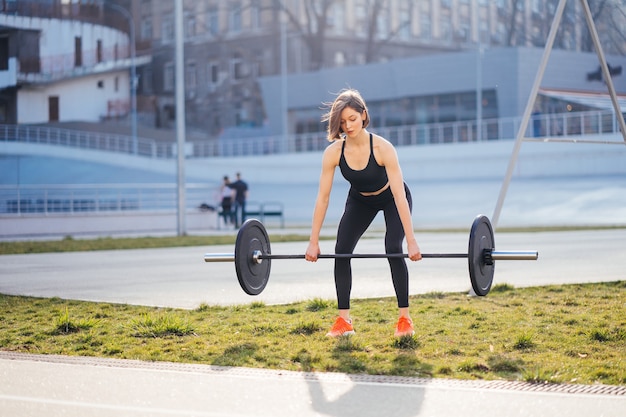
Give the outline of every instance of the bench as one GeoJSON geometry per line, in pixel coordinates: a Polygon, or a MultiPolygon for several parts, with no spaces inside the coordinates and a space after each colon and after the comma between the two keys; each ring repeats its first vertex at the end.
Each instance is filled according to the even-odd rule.
{"type": "MultiPolygon", "coordinates": [[[[284,229],[284,224],[283,203],[271,201],[266,202],[248,201],[246,204],[246,212],[245,217],[246,219],[255,218],[265,225],[265,217],[278,217],[280,220],[280,227],[284,229]]],[[[218,206],[217,227],[219,230],[224,218],[220,206],[218,206]]]]}
{"type": "Polygon", "coordinates": [[[246,203],[246,219],[253,218],[258,218],[261,222],[261,223],[265,224],[265,217],[280,217],[280,227],[284,228],[283,204],[279,202],[256,202],[252,201],[246,203]]]}

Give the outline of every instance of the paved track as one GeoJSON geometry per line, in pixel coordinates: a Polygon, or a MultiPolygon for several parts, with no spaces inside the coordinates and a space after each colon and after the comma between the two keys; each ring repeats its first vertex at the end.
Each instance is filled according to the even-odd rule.
{"type": "MultiPolygon", "coordinates": [[[[254,301],[277,304],[310,299],[317,297],[335,299],[332,274],[333,260],[323,259],[314,264],[301,260],[273,260],[269,284],[261,295],[254,297],[246,295],[238,285],[234,263],[204,263],[204,252],[233,252],[233,245],[226,246],[174,248],[20,255],[5,255],[0,257],[0,293],[186,308],[193,309],[204,303],[211,305],[245,304],[254,301]]],[[[494,283],[508,283],[518,287],[577,282],[609,281],[626,279],[626,229],[611,230],[539,233],[500,233],[495,236],[496,249],[536,250],[540,253],[537,261],[496,261],[494,283]]],[[[470,284],[466,259],[425,259],[419,262],[409,262],[412,294],[440,291],[468,291],[470,284]]],[[[354,277],[353,298],[364,298],[394,295],[387,262],[383,259],[355,259],[353,263],[354,277]]],[[[426,233],[417,235],[422,252],[467,252],[468,235],[460,233],[426,233]]],[[[306,242],[272,243],[272,254],[302,254],[306,249],[306,242]]],[[[362,239],[355,252],[368,253],[384,253],[382,238],[362,239]]],[[[332,253],[334,241],[321,241],[322,252],[332,253]]]]}

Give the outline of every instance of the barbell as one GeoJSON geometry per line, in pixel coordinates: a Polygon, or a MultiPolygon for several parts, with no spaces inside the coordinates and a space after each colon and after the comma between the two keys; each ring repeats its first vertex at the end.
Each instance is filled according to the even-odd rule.
{"type": "MultiPolygon", "coordinates": [[[[234,253],[208,253],[204,255],[204,262],[234,262],[238,280],[242,289],[249,295],[258,295],[263,291],[268,282],[272,260],[289,259],[305,259],[305,255],[281,255],[271,254],[270,241],[264,225],[256,219],[248,219],[243,224],[237,234],[234,253]]],[[[492,226],[487,216],[479,215],[473,221],[470,231],[468,249],[468,253],[423,253],[421,258],[468,258],[468,265],[471,285],[475,293],[480,296],[487,296],[492,284],[496,260],[538,260],[538,252],[529,250],[525,251],[495,251],[494,246],[494,235],[492,226]]],[[[317,258],[324,259],[347,258],[408,258],[408,254],[400,253],[388,254],[320,254],[317,258]]]]}

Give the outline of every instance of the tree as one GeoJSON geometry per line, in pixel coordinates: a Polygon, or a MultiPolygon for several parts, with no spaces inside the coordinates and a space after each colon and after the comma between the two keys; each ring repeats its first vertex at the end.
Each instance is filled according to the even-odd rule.
{"type": "Polygon", "coordinates": [[[391,0],[366,0],[365,4],[368,11],[367,22],[367,38],[365,50],[365,61],[369,63],[379,60],[381,50],[396,38],[400,31],[411,25],[411,17],[414,5],[414,1],[409,1],[407,12],[409,18],[399,22],[397,26],[386,33],[380,33],[379,27],[380,19],[389,19],[388,13],[385,12],[389,10],[391,0]]]}
{"type": "Polygon", "coordinates": [[[296,11],[289,7],[284,0],[274,0],[277,8],[285,13],[291,26],[299,33],[308,49],[310,54],[310,70],[318,70],[322,68],[324,63],[324,55],[326,31],[328,27],[328,14],[332,6],[337,0],[304,0],[300,3],[304,9],[304,14],[305,18],[302,21],[296,11]]]}

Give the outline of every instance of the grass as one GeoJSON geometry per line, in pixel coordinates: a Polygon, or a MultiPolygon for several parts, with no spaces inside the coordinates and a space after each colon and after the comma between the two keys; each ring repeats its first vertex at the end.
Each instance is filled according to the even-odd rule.
{"type": "MultiPolygon", "coordinates": [[[[149,248],[184,247],[196,246],[219,245],[235,244],[236,236],[232,235],[198,236],[141,237],[117,238],[106,237],[94,239],[76,239],[70,236],[57,240],[35,241],[16,241],[0,242],[0,255],[7,254],[24,254],[106,250],[119,250],[149,248]]],[[[309,238],[296,234],[276,234],[271,237],[271,242],[305,241],[309,238]]]]}
{"type": "Polygon", "coordinates": [[[393,298],[354,300],[352,313],[357,335],[335,339],[326,338],[325,334],[336,314],[334,301],[318,299],[285,305],[266,305],[260,302],[228,307],[201,305],[193,310],[165,308],[0,295],[0,350],[45,354],[74,355],[306,371],[470,379],[502,379],[543,383],[626,384],[626,281],[606,283],[537,287],[519,289],[508,285],[496,285],[487,297],[471,297],[458,293],[432,293],[411,297],[412,313],[417,332],[414,337],[393,338],[393,332],[397,311],[393,298]]]}

